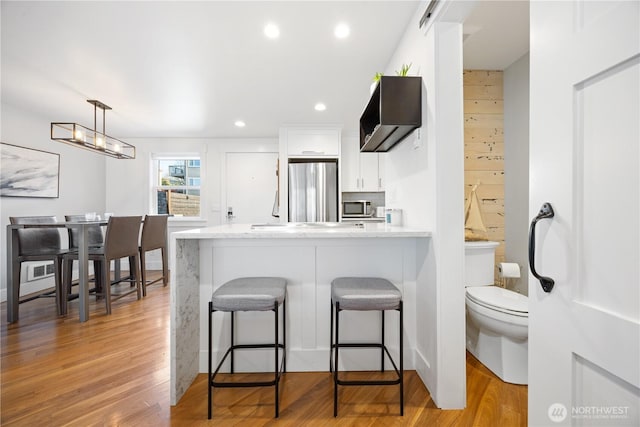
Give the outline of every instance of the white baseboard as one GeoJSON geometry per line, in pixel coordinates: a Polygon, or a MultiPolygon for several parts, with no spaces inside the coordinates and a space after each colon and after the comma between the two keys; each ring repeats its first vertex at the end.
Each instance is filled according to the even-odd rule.
{"type": "MultiPolygon", "coordinates": [[[[26,282],[21,283],[20,288],[20,295],[22,296],[34,293],[38,293],[44,290],[48,289],[55,288],[55,282],[53,277],[47,277],[42,279],[26,282]]],[[[0,290],[0,302],[7,302],[7,290],[8,289],[4,288],[0,290]]]]}

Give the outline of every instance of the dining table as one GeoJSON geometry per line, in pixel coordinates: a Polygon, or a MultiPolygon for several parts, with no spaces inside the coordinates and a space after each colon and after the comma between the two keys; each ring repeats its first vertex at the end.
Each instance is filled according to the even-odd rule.
{"type": "MultiPolygon", "coordinates": [[[[78,233],[79,289],[79,316],[80,322],[85,322],[89,320],[89,276],[88,267],[89,249],[88,244],[87,231],[90,227],[101,226],[107,226],[108,220],[87,220],[85,221],[70,221],[51,223],[33,223],[11,224],[7,225],[7,266],[10,266],[13,260],[18,257],[18,230],[26,228],[72,228],[77,229],[78,233]]],[[[7,320],[9,324],[18,321],[19,292],[20,284],[14,285],[13,268],[7,268],[7,320]]],[[[116,262],[116,278],[119,274],[119,266],[116,262]]]]}

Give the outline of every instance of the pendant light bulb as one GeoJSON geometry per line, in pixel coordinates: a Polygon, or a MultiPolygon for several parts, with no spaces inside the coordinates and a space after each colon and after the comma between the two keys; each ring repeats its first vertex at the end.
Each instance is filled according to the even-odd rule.
{"type": "Polygon", "coordinates": [[[106,147],[105,146],[105,142],[104,139],[100,136],[96,136],[96,146],[102,148],[106,147]]]}

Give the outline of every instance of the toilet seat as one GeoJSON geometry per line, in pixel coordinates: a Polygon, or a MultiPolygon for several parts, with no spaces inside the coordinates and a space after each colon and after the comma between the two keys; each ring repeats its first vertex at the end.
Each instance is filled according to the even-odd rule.
{"type": "Polygon", "coordinates": [[[476,287],[466,287],[466,297],[471,301],[486,308],[508,314],[520,317],[528,317],[528,298],[521,294],[495,286],[480,286],[476,287]]]}

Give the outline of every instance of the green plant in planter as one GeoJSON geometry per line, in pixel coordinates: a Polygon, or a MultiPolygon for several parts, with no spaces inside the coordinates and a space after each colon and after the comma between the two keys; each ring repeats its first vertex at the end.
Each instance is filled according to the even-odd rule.
{"type": "Polygon", "coordinates": [[[408,72],[411,67],[412,63],[408,64],[403,64],[400,70],[401,71],[396,70],[396,75],[399,76],[407,76],[408,74],[408,72]]]}
{"type": "Polygon", "coordinates": [[[377,72],[376,73],[374,76],[373,81],[374,83],[379,81],[380,79],[383,75],[383,73],[377,72]]]}

